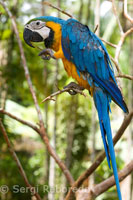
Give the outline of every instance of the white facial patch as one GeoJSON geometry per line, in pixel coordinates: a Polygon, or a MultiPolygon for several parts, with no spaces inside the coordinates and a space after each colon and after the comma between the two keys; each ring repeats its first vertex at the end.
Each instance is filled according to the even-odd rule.
{"type": "Polygon", "coordinates": [[[47,27],[45,26],[40,29],[39,30],[35,30],[35,32],[39,33],[42,37],[44,40],[48,37],[49,37],[50,29],[47,27]]]}

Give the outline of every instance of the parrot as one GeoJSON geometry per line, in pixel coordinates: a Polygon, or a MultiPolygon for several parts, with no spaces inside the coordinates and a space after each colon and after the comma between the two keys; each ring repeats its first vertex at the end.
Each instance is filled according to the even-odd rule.
{"type": "MultiPolygon", "coordinates": [[[[43,42],[46,48],[42,50],[39,54],[43,59],[48,60],[51,58],[58,59],[62,59],[63,64],[66,71],[68,75],[75,79],[79,86],[84,89],[87,89],[92,97],[98,114],[100,129],[107,160],[109,168],[112,167],[116,185],[118,197],[119,200],[122,200],[117,168],[114,148],[113,143],[111,127],[109,113],[111,110],[110,106],[111,100],[115,102],[124,112],[124,113],[128,113],[128,109],[121,92],[116,81],[112,64],[108,53],[106,48],[99,37],[94,33],[90,30],[88,26],[81,23],[77,20],[73,18],[70,18],[66,20],[57,17],[49,16],[40,16],[42,17],[37,17],[27,22],[24,28],[23,35],[24,40],[30,47],[34,47],[32,42],[43,42]]],[[[74,87],[74,84],[68,86],[74,87]]]]}

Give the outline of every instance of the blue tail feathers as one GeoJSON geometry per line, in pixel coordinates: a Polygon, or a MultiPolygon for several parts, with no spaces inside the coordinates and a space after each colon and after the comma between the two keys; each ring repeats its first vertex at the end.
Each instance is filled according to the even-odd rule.
{"type": "Polygon", "coordinates": [[[122,200],[120,188],[118,175],[116,163],[114,147],[113,146],[112,134],[111,129],[109,115],[108,111],[109,109],[109,102],[108,97],[106,93],[104,93],[102,89],[98,87],[95,87],[93,94],[94,101],[96,108],[98,112],[99,121],[101,132],[102,137],[104,145],[106,155],[109,167],[110,169],[112,164],[112,166],[114,175],[117,189],[117,193],[118,193],[119,200],[122,200]],[[111,166],[110,163],[110,159],[111,161],[111,166]]]}
{"type": "Polygon", "coordinates": [[[112,81],[114,80],[108,80],[104,81],[95,76],[91,75],[94,79],[95,80],[96,80],[99,85],[100,86],[104,88],[110,95],[113,101],[126,113],[128,113],[129,112],[126,104],[123,99],[121,92],[117,85],[112,81]]]}

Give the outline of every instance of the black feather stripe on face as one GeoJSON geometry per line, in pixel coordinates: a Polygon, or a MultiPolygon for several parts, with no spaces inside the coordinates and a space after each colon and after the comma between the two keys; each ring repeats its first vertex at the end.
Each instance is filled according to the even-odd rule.
{"type": "Polygon", "coordinates": [[[44,41],[46,48],[50,48],[53,44],[54,38],[54,32],[50,27],[50,30],[49,37],[44,40],[44,41]]]}

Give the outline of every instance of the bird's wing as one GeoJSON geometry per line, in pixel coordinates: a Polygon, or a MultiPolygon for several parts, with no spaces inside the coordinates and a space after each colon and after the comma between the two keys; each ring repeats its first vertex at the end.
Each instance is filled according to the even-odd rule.
{"type": "Polygon", "coordinates": [[[128,110],[124,101],[121,93],[117,85],[114,74],[110,59],[106,49],[103,44],[101,40],[93,33],[91,32],[87,26],[83,25],[77,21],[73,19],[70,19],[66,21],[66,22],[62,27],[62,47],[65,57],[70,61],[75,64],[78,74],[82,73],[83,77],[88,80],[89,85],[94,84],[100,87],[107,92],[109,97],[110,96],[126,113],[128,110]]]}

